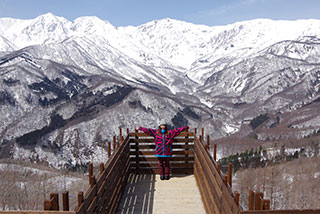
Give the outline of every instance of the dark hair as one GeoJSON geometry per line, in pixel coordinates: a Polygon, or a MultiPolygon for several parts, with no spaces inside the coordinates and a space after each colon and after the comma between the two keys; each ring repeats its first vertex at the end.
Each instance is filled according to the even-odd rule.
{"type": "Polygon", "coordinates": [[[166,124],[160,124],[158,130],[158,135],[161,136],[162,135],[161,130],[161,126],[165,126],[165,135],[168,135],[168,129],[166,124]]]}

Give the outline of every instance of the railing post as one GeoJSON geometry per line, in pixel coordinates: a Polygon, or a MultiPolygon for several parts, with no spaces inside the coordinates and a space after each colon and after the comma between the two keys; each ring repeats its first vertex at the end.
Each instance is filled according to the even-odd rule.
{"type": "Polygon", "coordinates": [[[262,206],[263,194],[262,192],[259,192],[255,194],[255,210],[262,210],[262,206]]]}
{"type": "Polygon", "coordinates": [[[127,130],[127,135],[129,135],[129,128],[125,129],[127,130]]]}
{"type": "Polygon", "coordinates": [[[238,191],[235,191],[234,194],[234,199],[235,203],[239,206],[239,203],[240,195],[238,191]]]}
{"type": "Polygon", "coordinates": [[[78,207],[80,207],[84,200],[83,193],[84,192],[79,192],[78,195],[78,207]]]}
{"type": "Polygon", "coordinates": [[[196,137],[197,132],[197,128],[194,128],[194,134],[196,137]]]}
{"type": "Polygon", "coordinates": [[[55,210],[58,211],[59,209],[59,198],[58,193],[51,193],[50,196],[51,202],[52,200],[52,205],[51,210],[55,210]]]}
{"type": "Polygon", "coordinates": [[[104,169],[104,163],[100,163],[100,175],[103,173],[104,169]]]}
{"type": "Polygon", "coordinates": [[[116,149],[116,136],[113,136],[113,151],[117,150],[116,149]]]}
{"type": "Polygon", "coordinates": [[[96,181],[95,182],[95,178],[96,177],[92,176],[88,179],[90,179],[89,183],[90,183],[91,188],[95,185],[96,181]]]}
{"type": "Polygon", "coordinates": [[[207,139],[206,146],[207,151],[209,151],[210,145],[210,137],[211,136],[207,135],[207,139]]]}
{"type": "Polygon", "coordinates": [[[216,156],[217,150],[217,146],[218,145],[214,144],[214,160],[216,163],[216,156]]]}
{"type": "Polygon", "coordinates": [[[201,135],[204,139],[204,128],[203,127],[201,132],[202,134],[201,135]]]}
{"type": "Polygon", "coordinates": [[[52,208],[52,204],[51,200],[45,200],[44,203],[44,210],[51,210],[52,208]]]}
{"type": "Polygon", "coordinates": [[[231,188],[232,186],[232,163],[229,163],[228,166],[228,182],[231,188]]]}
{"type": "Polygon", "coordinates": [[[89,166],[88,172],[89,170],[88,174],[89,172],[89,176],[90,178],[93,174],[93,162],[92,164],[90,161],[89,166]]]}
{"type": "Polygon", "coordinates": [[[121,139],[122,135],[122,128],[119,127],[119,141],[121,139]]]}
{"type": "Polygon", "coordinates": [[[224,184],[227,186],[227,182],[228,178],[227,175],[224,174],[223,177],[224,184]]]}
{"type": "Polygon", "coordinates": [[[263,201],[262,199],[262,210],[270,210],[270,200],[268,200],[264,199],[263,201]]]}
{"type": "Polygon", "coordinates": [[[108,159],[111,155],[111,143],[112,142],[108,141],[108,151],[107,149],[108,155],[108,159]]]}
{"type": "Polygon", "coordinates": [[[220,174],[221,168],[221,163],[218,163],[217,166],[217,170],[219,175],[222,175],[220,174]]]}
{"type": "Polygon", "coordinates": [[[95,183],[95,177],[93,175],[93,164],[91,163],[89,163],[89,183],[91,187],[93,187],[95,183]]]}
{"type": "MultiPolygon", "coordinates": [[[[185,161],[186,165],[187,165],[189,161],[188,162],[189,153],[188,138],[188,133],[187,136],[184,138],[186,139],[185,146],[185,154],[186,160],[185,161]]],[[[188,127],[186,131],[187,133],[188,131],[188,127]]]]}
{"type": "Polygon", "coordinates": [[[69,211],[69,192],[67,191],[63,193],[63,211],[69,211]]]}
{"type": "Polygon", "coordinates": [[[118,140],[116,144],[116,149],[118,150],[120,146],[120,144],[118,140]]]}
{"type": "Polygon", "coordinates": [[[137,133],[138,135],[138,130],[136,130],[135,133],[135,139],[136,153],[136,174],[139,170],[139,146],[138,141],[138,137],[137,133]]]}
{"type": "Polygon", "coordinates": [[[121,145],[124,141],[124,136],[121,136],[120,141],[121,145]]]}
{"type": "Polygon", "coordinates": [[[254,202],[255,194],[253,190],[250,190],[249,193],[249,208],[248,206],[249,210],[254,210],[254,202]]]}

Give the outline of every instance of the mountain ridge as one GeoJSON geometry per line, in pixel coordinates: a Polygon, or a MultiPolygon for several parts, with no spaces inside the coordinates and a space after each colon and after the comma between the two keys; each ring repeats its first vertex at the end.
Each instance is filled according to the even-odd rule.
{"type": "Polygon", "coordinates": [[[0,157],[25,158],[35,161],[45,160],[55,167],[78,167],[86,164],[90,160],[105,161],[105,143],[118,133],[119,127],[132,129],[138,126],[154,127],[165,120],[170,126],[175,127],[188,124],[192,127],[205,127],[214,139],[234,135],[243,137],[254,136],[263,144],[266,139],[278,139],[303,138],[312,136],[320,130],[320,118],[317,110],[318,100],[320,96],[320,65],[318,61],[320,54],[320,20],[276,21],[261,19],[220,26],[209,27],[171,19],[155,20],[139,26],[117,27],[96,17],[80,17],[72,21],[49,14],[29,20],[0,19],[0,31],[0,114],[0,157]],[[268,119],[253,129],[247,122],[268,114],[268,119]],[[308,113],[308,119],[304,121],[298,112],[308,113]],[[293,115],[293,123],[286,122],[289,115],[293,115]],[[277,134],[277,125],[282,126],[281,135],[277,134]]]}
{"type": "MultiPolygon", "coordinates": [[[[170,27],[170,25],[175,25],[177,29],[178,27],[181,28],[181,25],[184,24],[182,31],[188,26],[188,30],[192,32],[196,30],[204,31],[208,32],[199,35],[199,31],[194,37],[190,38],[192,41],[196,37],[200,36],[202,39],[209,40],[204,42],[203,45],[201,41],[197,46],[206,45],[210,44],[210,39],[215,39],[216,36],[222,37],[229,36],[236,33],[228,30],[236,28],[243,30],[244,26],[249,25],[261,26],[267,22],[271,26],[275,27],[282,32],[286,29],[294,32],[294,29],[298,27],[296,26],[288,28],[289,27],[282,27],[288,25],[296,25],[298,22],[300,28],[305,28],[309,31],[311,29],[310,25],[316,25],[317,23],[319,29],[320,24],[320,20],[299,20],[295,22],[293,21],[275,21],[267,19],[259,19],[248,21],[238,22],[224,26],[215,26],[211,27],[203,25],[197,25],[190,23],[182,21],[171,19],[167,19],[169,18],[149,22],[136,27],[131,26],[125,27],[116,27],[108,22],[102,20],[97,17],[92,16],[88,17],[80,17],[72,21],[72,22],[68,20],[61,17],[54,16],[53,14],[49,13],[50,14],[45,14],[34,19],[26,20],[19,20],[17,21],[30,22],[35,22],[40,19],[43,24],[47,22],[52,24],[52,21],[53,20],[59,20],[58,24],[63,24],[68,27],[60,32],[60,37],[59,34],[57,39],[51,41],[54,42],[61,41],[69,37],[77,35],[83,35],[89,32],[90,27],[97,26],[104,28],[104,26],[109,26],[112,30],[105,29],[100,32],[98,31],[91,32],[91,35],[97,35],[105,34],[107,38],[111,36],[123,36],[123,33],[132,38],[130,42],[141,45],[142,41],[146,45],[146,42],[143,36],[139,35],[138,42],[132,39],[135,36],[130,35],[133,30],[137,33],[137,32],[141,31],[145,33],[146,29],[151,26],[156,27],[160,23],[163,27],[170,27]],[[83,24],[79,23],[84,20],[87,20],[83,24]],[[81,31],[75,26],[80,26],[81,31]],[[171,24],[168,26],[167,24],[168,21],[171,24]],[[222,35],[218,33],[227,34],[228,35],[222,35]],[[106,34],[110,31],[111,35],[106,34]],[[90,26],[89,23],[94,24],[90,26]],[[84,25],[89,25],[85,27],[84,25]],[[276,26],[281,25],[278,27],[276,26]]],[[[146,34],[156,39],[149,41],[152,42],[145,47],[150,50],[151,50],[161,57],[165,57],[166,61],[171,58],[160,53],[165,50],[162,48],[161,43],[153,48],[151,44],[152,44],[156,41],[163,41],[153,34],[146,34]],[[159,51],[155,51],[155,49],[159,49],[159,51]]],[[[37,38],[38,43],[27,43],[23,45],[23,41],[18,42],[19,39],[12,41],[11,39],[13,36],[9,34],[10,35],[6,36],[9,41],[15,44],[20,44],[19,49],[27,46],[31,44],[40,44],[44,42],[47,43],[49,42],[44,39],[37,38]]],[[[168,35],[172,35],[176,38],[180,38],[182,34],[175,35],[169,31],[165,30],[162,30],[163,33],[168,35]]],[[[191,64],[200,58],[198,56],[200,53],[197,56],[189,57],[192,60],[187,64],[191,64]]],[[[281,41],[280,35],[278,33],[277,37],[277,41],[281,41]]],[[[174,60],[178,57],[172,59],[170,62],[174,64],[174,60]]],[[[284,35],[288,40],[289,33],[284,35]]],[[[193,46],[193,51],[199,51],[197,49],[193,46]]],[[[296,36],[291,36],[292,39],[297,39],[296,36]]],[[[173,39],[170,40],[166,39],[169,43],[173,41],[173,39]]],[[[52,26],[52,25],[48,26],[48,32],[52,26]]],[[[125,37],[125,39],[120,40],[121,42],[129,38],[125,37]]],[[[184,63],[181,62],[177,64],[180,66],[184,63]]],[[[188,48],[186,44],[185,46],[190,50],[192,50],[192,48],[188,48]]],[[[5,18],[0,18],[0,23],[3,19],[5,18]]],[[[9,19],[13,22],[14,22],[14,19],[9,19]]],[[[4,34],[4,30],[2,30],[2,34],[4,34]]],[[[297,32],[301,32],[301,30],[297,30],[297,32]]],[[[182,59],[177,60],[182,62],[182,59]]],[[[56,35],[49,35],[54,37],[56,35]]],[[[166,38],[163,34],[162,36],[162,37],[166,38]]],[[[269,43],[276,43],[273,41],[269,43]]],[[[187,37],[182,39],[188,39],[187,37]]],[[[24,30],[27,29],[25,26],[24,30]]],[[[189,67],[187,66],[181,66],[184,67],[189,67]]],[[[220,45],[221,43],[216,44],[220,45]]],[[[259,46],[260,44],[255,45],[259,46]]],[[[310,31],[308,34],[310,35],[310,31]]]]}

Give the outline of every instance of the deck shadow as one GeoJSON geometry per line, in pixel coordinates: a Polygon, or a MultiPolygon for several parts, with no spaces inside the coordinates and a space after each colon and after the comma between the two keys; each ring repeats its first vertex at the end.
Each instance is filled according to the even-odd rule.
{"type": "Polygon", "coordinates": [[[130,174],[128,180],[127,184],[125,189],[120,203],[118,209],[117,213],[122,214],[132,213],[151,214],[153,213],[154,196],[155,186],[155,182],[156,176],[153,174],[130,174]]]}

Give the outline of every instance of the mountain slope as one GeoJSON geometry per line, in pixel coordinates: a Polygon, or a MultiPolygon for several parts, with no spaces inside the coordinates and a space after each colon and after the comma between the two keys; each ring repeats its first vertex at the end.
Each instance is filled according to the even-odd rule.
{"type": "Polygon", "coordinates": [[[170,19],[156,20],[140,26],[117,27],[96,17],[81,17],[72,21],[48,13],[31,20],[18,20],[7,18],[0,19],[0,157],[25,158],[34,161],[49,161],[54,167],[81,167],[91,160],[104,161],[107,141],[117,134],[119,127],[132,129],[138,126],[156,127],[160,123],[165,122],[172,126],[180,126],[188,124],[194,127],[205,127],[214,139],[232,135],[250,136],[253,131],[262,144],[265,139],[282,139],[271,124],[287,120],[290,114],[293,121],[304,121],[295,125],[295,131],[283,127],[282,134],[286,139],[295,138],[302,138],[312,135],[320,130],[316,103],[320,96],[320,65],[318,60],[320,51],[320,20],[276,21],[261,19],[235,23],[230,25],[209,27],[170,19]],[[247,124],[269,114],[268,126],[262,123],[252,127],[247,124]],[[302,118],[305,112],[309,117],[302,118]]]}

